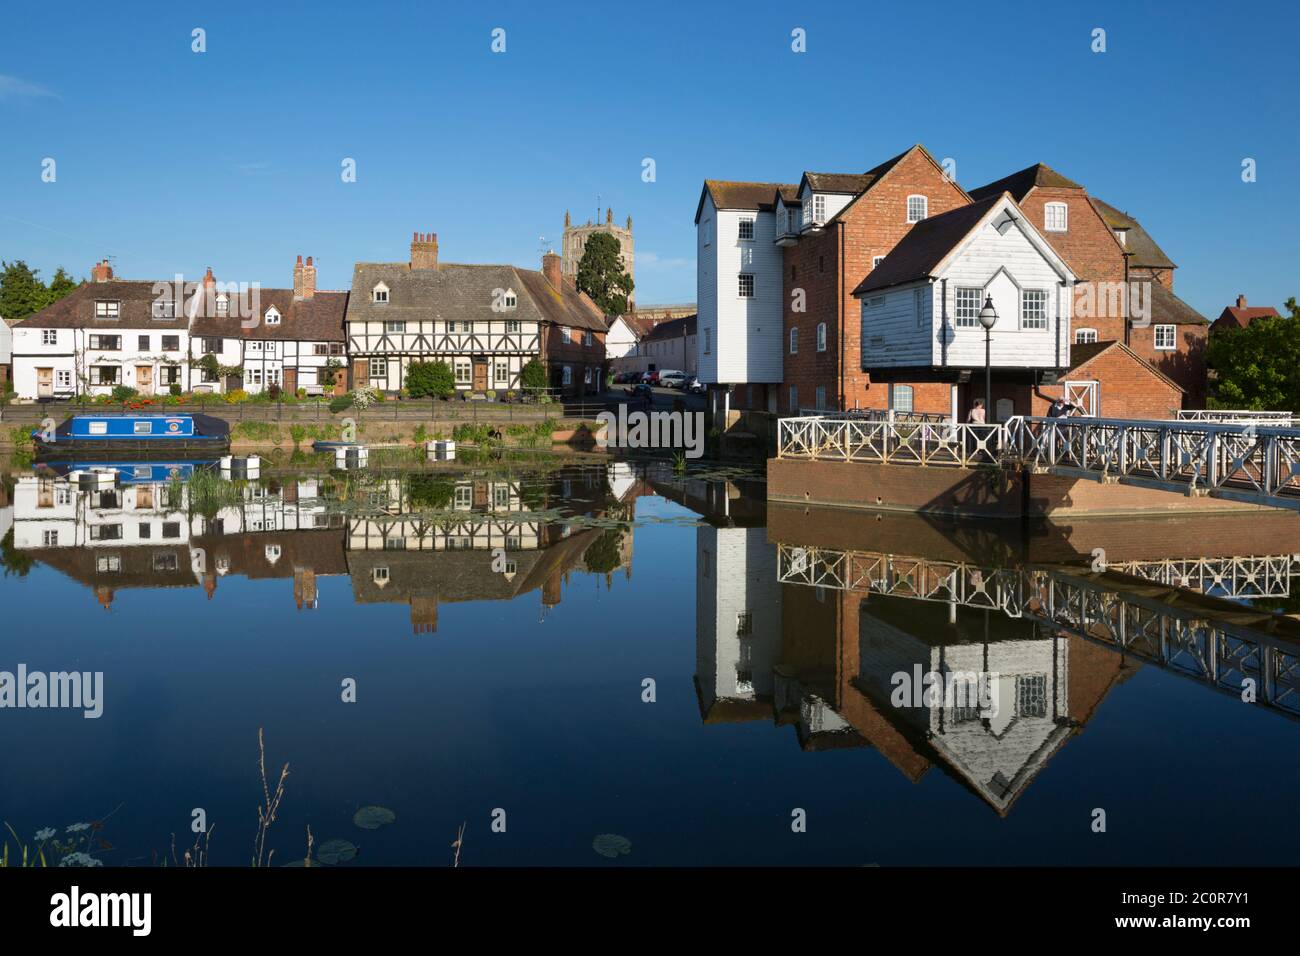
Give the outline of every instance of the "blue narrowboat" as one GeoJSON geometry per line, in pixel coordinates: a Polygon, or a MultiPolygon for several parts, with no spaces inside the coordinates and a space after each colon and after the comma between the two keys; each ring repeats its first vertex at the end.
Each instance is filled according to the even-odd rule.
{"type": "Polygon", "coordinates": [[[78,459],[52,460],[43,460],[33,467],[41,474],[65,477],[74,472],[97,471],[115,471],[121,485],[165,483],[174,479],[187,480],[198,470],[215,467],[215,459],[186,460],[182,461],[166,459],[146,461],[115,461],[78,459]]]}
{"type": "Polygon", "coordinates": [[[144,459],[215,456],[227,452],[230,442],[230,429],[227,421],[207,415],[152,413],[148,414],[119,413],[115,414],[74,414],[50,433],[38,428],[32,432],[38,459],[82,459],[86,457],[101,457],[108,453],[144,459]]]}

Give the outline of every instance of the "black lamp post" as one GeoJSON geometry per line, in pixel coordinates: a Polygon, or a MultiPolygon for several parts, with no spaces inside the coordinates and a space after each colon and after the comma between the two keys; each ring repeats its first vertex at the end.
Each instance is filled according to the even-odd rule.
{"type": "Polygon", "coordinates": [[[991,331],[998,318],[990,296],[986,294],[986,300],[977,317],[986,334],[986,355],[985,359],[986,383],[985,408],[986,422],[992,422],[993,416],[991,397],[991,331]]]}

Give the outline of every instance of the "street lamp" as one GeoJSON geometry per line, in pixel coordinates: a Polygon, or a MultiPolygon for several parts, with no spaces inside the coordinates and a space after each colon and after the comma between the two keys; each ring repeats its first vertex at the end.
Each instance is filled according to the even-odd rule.
{"type": "Polygon", "coordinates": [[[986,384],[985,407],[986,422],[993,421],[991,395],[991,331],[998,318],[997,312],[993,305],[990,295],[986,295],[986,300],[977,317],[986,334],[986,354],[985,358],[986,384]]]}

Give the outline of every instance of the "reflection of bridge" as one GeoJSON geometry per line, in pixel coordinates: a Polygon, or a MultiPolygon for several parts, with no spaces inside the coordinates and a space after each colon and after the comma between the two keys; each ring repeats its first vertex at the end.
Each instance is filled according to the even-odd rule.
{"type": "Polygon", "coordinates": [[[1300,718],[1300,625],[1290,619],[1161,585],[1119,581],[1097,574],[1060,567],[983,568],[963,562],[778,544],[778,579],[783,583],[873,593],[992,610],[1066,631],[1178,673],[1203,681],[1228,694],[1241,695],[1247,678],[1253,681],[1257,702],[1300,718]]]}
{"type": "Polygon", "coordinates": [[[1109,564],[1110,569],[1173,587],[1186,588],[1208,594],[1233,598],[1286,597],[1290,595],[1293,576],[1300,572],[1300,554],[1293,555],[1213,557],[1117,562],[1109,564]]]}

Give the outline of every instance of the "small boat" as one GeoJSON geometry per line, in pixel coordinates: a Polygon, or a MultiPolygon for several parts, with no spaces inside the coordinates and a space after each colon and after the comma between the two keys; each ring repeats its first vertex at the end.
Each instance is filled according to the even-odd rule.
{"type": "Polygon", "coordinates": [[[230,425],[222,419],[202,414],[166,414],[108,413],[72,415],[48,435],[41,428],[32,431],[37,459],[81,459],[86,457],[103,458],[107,453],[120,454],[135,459],[150,459],[198,456],[219,456],[230,448],[230,425]]]}

